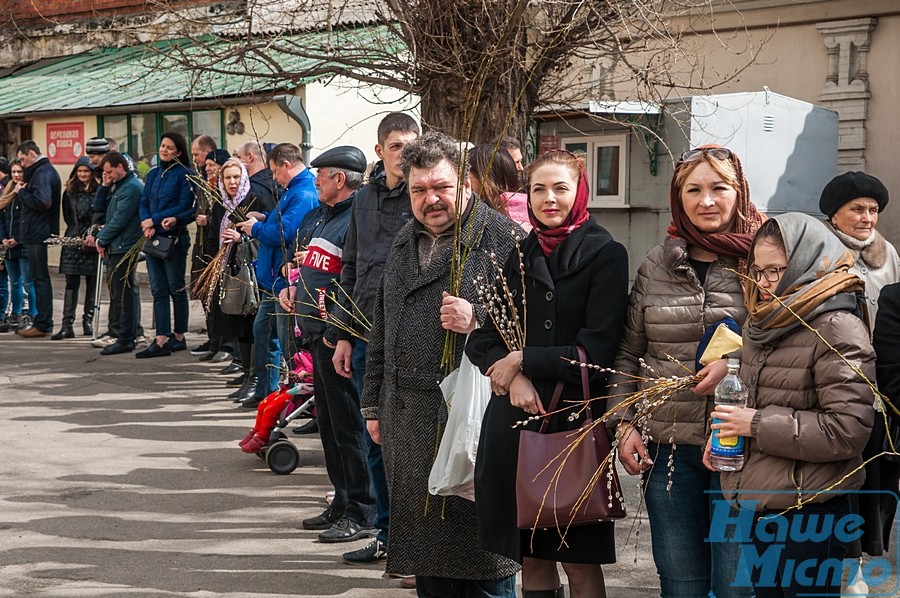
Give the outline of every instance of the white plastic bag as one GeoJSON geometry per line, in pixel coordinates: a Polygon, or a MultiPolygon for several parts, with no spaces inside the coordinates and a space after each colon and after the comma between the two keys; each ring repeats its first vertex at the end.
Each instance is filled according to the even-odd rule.
{"type": "Polygon", "coordinates": [[[447,376],[440,384],[449,412],[448,419],[429,478],[429,492],[433,495],[456,495],[474,501],[474,465],[477,452],[483,414],[491,397],[490,378],[483,375],[464,355],[460,367],[447,376]]]}

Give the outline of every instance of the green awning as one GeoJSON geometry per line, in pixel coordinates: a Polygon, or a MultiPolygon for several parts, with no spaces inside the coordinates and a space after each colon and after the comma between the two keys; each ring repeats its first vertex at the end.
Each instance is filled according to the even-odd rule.
{"type": "Polygon", "coordinates": [[[388,44],[397,43],[385,27],[367,27],[328,33],[317,32],[277,37],[265,47],[255,51],[245,51],[246,42],[216,38],[182,39],[121,48],[98,48],[79,55],[45,60],[17,69],[0,80],[0,117],[5,116],[64,111],[82,113],[121,106],[136,107],[140,105],[261,96],[292,90],[315,79],[329,76],[329,60],[322,48],[353,47],[357,51],[368,46],[382,54],[388,44]],[[208,65],[212,68],[189,68],[184,63],[208,65]]]}

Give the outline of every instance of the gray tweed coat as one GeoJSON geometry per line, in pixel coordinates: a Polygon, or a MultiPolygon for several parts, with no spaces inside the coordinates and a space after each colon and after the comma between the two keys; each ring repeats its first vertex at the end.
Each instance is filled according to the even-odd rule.
{"type": "MultiPolygon", "coordinates": [[[[362,406],[364,418],[379,420],[390,498],[390,545],[386,570],[393,573],[475,580],[500,579],[515,574],[520,566],[514,561],[478,548],[475,504],[460,497],[435,497],[428,494],[428,479],[440,434],[447,419],[447,411],[438,385],[443,376],[441,361],[445,336],[438,317],[443,292],[449,288],[452,246],[448,247],[421,272],[416,245],[421,225],[413,219],[398,232],[390,252],[376,300],[372,330],[369,339],[362,406]]],[[[489,253],[494,252],[501,265],[516,243],[511,231],[518,226],[481,203],[465,217],[461,229],[483,231],[479,238],[468,244],[471,250],[463,268],[460,296],[478,304],[473,282],[477,273],[493,274],[489,253]]],[[[461,361],[465,338],[458,337],[455,364],[461,361]]]]}

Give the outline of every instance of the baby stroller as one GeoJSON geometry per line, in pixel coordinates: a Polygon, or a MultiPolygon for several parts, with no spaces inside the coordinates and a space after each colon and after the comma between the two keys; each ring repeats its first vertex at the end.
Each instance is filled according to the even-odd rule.
{"type": "Polygon", "coordinates": [[[294,471],[299,463],[299,451],[295,445],[288,440],[284,430],[295,419],[310,415],[315,404],[312,377],[312,361],[308,352],[302,351],[293,356],[294,368],[289,374],[287,382],[260,402],[254,427],[239,444],[243,452],[256,454],[259,458],[264,459],[271,470],[277,474],[286,475],[294,471]]]}
{"type": "Polygon", "coordinates": [[[287,426],[294,420],[309,413],[312,409],[315,401],[311,383],[303,383],[293,388],[299,388],[299,392],[293,395],[282,411],[281,415],[269,435],[267,446],[262,448],[256,455],[265,460],[270,470],[279,475],[286,475],[292,473],[298,465],[300,456],[299,450],[287,437],[284,432],[287,426]]]}

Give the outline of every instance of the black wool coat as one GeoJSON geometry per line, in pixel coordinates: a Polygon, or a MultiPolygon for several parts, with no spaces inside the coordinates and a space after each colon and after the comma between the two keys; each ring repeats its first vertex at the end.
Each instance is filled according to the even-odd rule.
{"type": "MultiPolygon", "coordinates": [[[[66,224],[65,237],[85,237],[91,226],[93,215],[92,204],[95,192],[76,188],[81,185],[76,183],[74,192],[67,190],[63,193],[62,204],[63,217],[66,224]]],[[[86,252],[77,247],[62,247],[60,258],[60,273],[68,275],[85,276],[95,276],[97,272],[98,253],[94,252],[86,252]]]]}
{"type": "MultiPolygon", "coordinates": [[[[590,220],[573,232],[550,256],[545,257],[533,232],[521,244],[525,270],[526,334],[522,371],[534,384],[546,410],[558,381],[565,381],[560,407],[568,400],[582,401],[581,370],[560,358],[578,359],[576,346],[583,346],[589,363],[611,368],[622,333],[628,298],[628,267],[626,249],[595,221],[590,220]]],[[[513,428],[514,423],[529,417],[520,409],[512,407],[509,397],[493,395],[483,419],[475,470],[475,491],[481,547],[520,561],[524,555],[563,562],[604,563],[615,561],[613,523],[608,523],[571,528],[566,537],[567,548],[561,548],[558,530],[537,531],[531,553],[531,531],[519,531],[516,522],[515,480],[520,428],[513,428]]],[[[466,352],[472,362],[484,372],[494,363],[509,353],[492,321],[488,320],[468,338],[466,352]]],[[[521,318],[522,312],[522,281],[519,269],[519,257],[514,251],[504,269],[521,318]]],[[[569,413],[551,417],[548,432],[576,429],[584,422],[584,416],[569,422],[569,413]]],[[[606,373],[590,369],[590,396],[594,398],[607,396],[606,373]]],[[[593,415],[598,418],[605,412],[606,400],[593,401],[593,415]]],[[[540,422],[532,422],[527,429],[538,429],[540,422]]]]}

